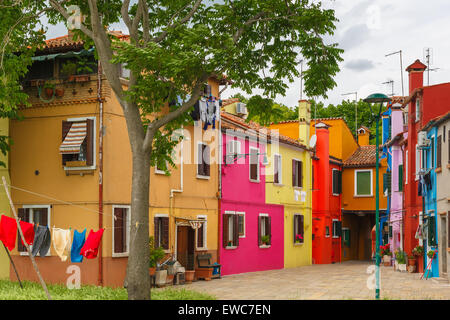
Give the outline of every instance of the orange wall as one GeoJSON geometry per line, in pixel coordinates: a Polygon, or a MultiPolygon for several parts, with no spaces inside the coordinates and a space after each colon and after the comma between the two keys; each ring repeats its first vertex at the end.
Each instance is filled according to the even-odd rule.
{"type": "Polygon", "coordinates": [[[297,122],[288,122],[290,123],[286,123],[274,124],[270,125],[270,129],[279,130],[279,134],[284,135],[293,139],[298,140],[299,138],[299,123],[297,122]]]}

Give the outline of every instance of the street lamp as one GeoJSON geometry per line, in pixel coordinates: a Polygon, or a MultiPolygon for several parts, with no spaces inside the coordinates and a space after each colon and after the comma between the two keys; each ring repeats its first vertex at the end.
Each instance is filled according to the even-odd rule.
{"type": "Polygon", "coordinates": [[[370,108],[371,113],[376,122],[376,186],[375,190],[376,202],[376,216],[375,220],[376,228],[376,271],[375,269],[376,276],[375,297],[378,301],[380,298],[380,276],[379,272],[380,262],[380,254],[379,231],[379,149],[379,121],[381,117],[382,108],[384,103],[390,102],[391,100],[388,96],[380,93],[370,94],[366,99],[362,100],[368,103],[370,108]],[[377,110],[374,110],[377,103],[379,106],[377,110]]]}

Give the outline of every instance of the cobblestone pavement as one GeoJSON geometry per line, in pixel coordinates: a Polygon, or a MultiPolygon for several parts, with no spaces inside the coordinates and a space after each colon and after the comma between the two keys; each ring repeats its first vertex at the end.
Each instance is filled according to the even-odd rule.
{"type": "MultiPolygon", "coordinates": [[[[374,290],[367,287],[368,278],[375,273],[367,273],[368,266],[374,265],[370,262],[350,261],[339,264],[315,265],[287,269],[255,272],[225,276],[220,279],[214,279],[210,281],[201,280],[182,286],[186,289],[190,289],[215,295],[219,300],[291,300],[304,299],[323,300],[374,299],[374,290]]],[[[448,283],[442,284],[432,280],[420,280],[421,273],[406,273],[394,271],[393,267],[381,266],[381,299],[398,300],[425,299],[450,299],[450,287],[448,283]]]]}

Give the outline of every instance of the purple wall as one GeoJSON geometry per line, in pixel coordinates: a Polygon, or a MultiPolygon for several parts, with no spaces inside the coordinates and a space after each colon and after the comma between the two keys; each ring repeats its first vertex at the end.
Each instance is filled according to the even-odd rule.
{"type": "MultiPolygon", "coordinates": [[[[251,182],[249,178],[249,156],[243,157],[234,163],[222,166],[222,196],[219,222],[220,230],[219,238],[220,252],[220,261],[223,275],[283,268],[284,264],[284,206],[265,204],[265,167],[262,162],[264,155],[259,155],[260,167],[260,182],[251,182]],[[239,247],[232,249],[226,249],[223,245],[223,215],[226,211],[245,212],[245,237],[239,238],[239,247]],[[271,218],[271,248],[260,248],[258,242],[258,217],[260,213],[268,214],[271,218]]],[[[259,147],[259,153],[266,153],[266,146],[250,139],[239,138],[235,139],[240,141],[241,148],[237,153],[248,154],[250,147],[259,147]]],[[[233,137],[223,134],[223,156],[227,153],[226,145],[233,137]]]]}

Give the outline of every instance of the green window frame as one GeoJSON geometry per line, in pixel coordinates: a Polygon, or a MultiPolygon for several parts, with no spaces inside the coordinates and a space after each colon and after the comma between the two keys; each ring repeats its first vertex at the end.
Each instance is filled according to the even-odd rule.
{"type": "Polygon", "coordinates": [[[373,196],[373,192],[372,185],[373,183],[372,170],[355,170],[355,196],[373,196]]]}

